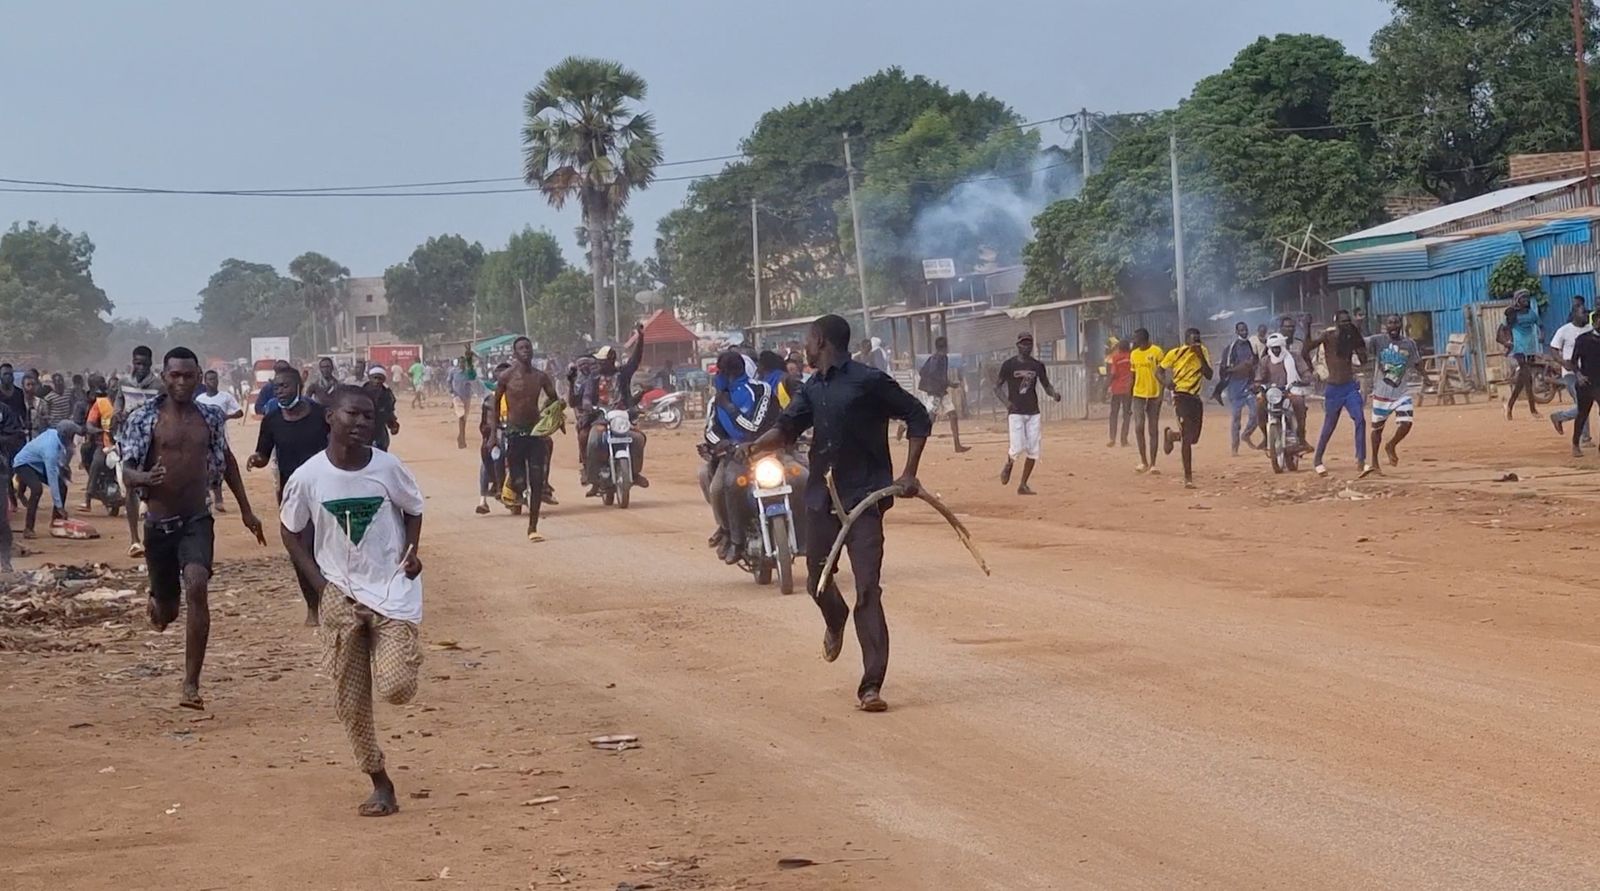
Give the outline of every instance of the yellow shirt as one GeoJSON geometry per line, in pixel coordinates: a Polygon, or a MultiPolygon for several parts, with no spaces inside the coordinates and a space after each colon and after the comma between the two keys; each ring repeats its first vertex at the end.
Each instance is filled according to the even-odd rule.
{"type": "Polygon", "coordinates": [[[1209,365],[1210,361],[1209,351],[1203,345],[1196,347],[1185,344],[1166,353],[1160,364],[1162,368],[1170,369],[1175,392],[1196,395],[1200,393],[1203,380],[1201,370],[1203,363],[1209,365]]]}
{"type": "Polygon", "coordinates": [[[1134,377],[1132,396],[1139,398],[1156,398],[1160,396],[1161,388],[1155,371],[1163,356],[1163,350],[1158,346],[1153,344],[1143,349],[1133,349],[1130,353],[1130,362],[1134,377]]]}

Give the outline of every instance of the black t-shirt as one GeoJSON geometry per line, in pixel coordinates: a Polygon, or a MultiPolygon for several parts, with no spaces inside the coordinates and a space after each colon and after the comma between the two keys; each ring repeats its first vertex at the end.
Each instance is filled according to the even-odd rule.
{"type": "Polygon", "coordinates": [[[1007,388],[1008,414],[1036,415],[1040,413],[1038,397],[1038,387],[1049,384],[1047,370],[1043,363],[1033,357],[1025,358],[1014,356],[1005,361],[1000,368],[999,379],[1007,388]]]}
{"type": "Polygon", "coordinates": [[[947,394],[949,390],[949,355],[936,353],[928,358],[920,370],[918,388],[932,396],[941,397],[947,394]]]}
{"type": "Polygon", "coordinates": [[[9,394],[0,394],[0,401],[9,407],[27,423],[30,418],[25,394],[20,387],[13,386],[9,394]]]}
{"type": "Polygon", "coordinates": [[[328,447],[329,428],[323,412],[313,408],[306,416],[296,421],[289,421],[280,409],[264,416],[261,422],[256,454],[269,455],[276,451],[278,470],[278,496],[281,502],[283,487],[295,470],[312,457],[328,447]]]}
{"type": "Polygon", "coordinates": [[[1574,367],[1588,379],[1591,386],[1600,385],[1600,334],[1590,331],[1581,335],[1574,341],[1573,356],[1574,367]]]}

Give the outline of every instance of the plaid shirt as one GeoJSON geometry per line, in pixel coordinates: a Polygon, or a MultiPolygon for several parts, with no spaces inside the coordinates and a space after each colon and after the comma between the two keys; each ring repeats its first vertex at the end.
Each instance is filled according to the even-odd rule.
{"type": "MultiPolygon", "coordinates": [[[[168,400],[167,394],[162,393],[153,399],[134,409],[123,422],[116,438],[122,460],[141,470],[148,469],[149,454],[161,406],[168,400]]],[[[194,406],[206,421],[210,433],[207,464],[209,484],[214,487],[222,483],[228,455],[225,430],[226,417],[220,408],[195,401],[194,406]]]]}

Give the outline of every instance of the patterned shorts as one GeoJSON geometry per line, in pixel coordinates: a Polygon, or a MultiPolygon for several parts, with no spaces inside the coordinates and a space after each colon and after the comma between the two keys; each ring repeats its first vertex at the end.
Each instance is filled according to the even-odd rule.
{"type": "Polygon", "coordinates": [[[1397,424],[1408,425],[1414,422],[1414,400],[1411,394],[1407,393],[1394,398],[1387,398],[1374,395],[1372,399],[1371,414],[1371,423],[1376,426],[1384,424],[1392,416],[1397,424]]]}

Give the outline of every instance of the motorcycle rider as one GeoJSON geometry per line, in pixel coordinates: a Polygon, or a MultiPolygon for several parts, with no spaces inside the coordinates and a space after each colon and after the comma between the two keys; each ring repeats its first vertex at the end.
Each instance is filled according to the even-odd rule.
{"type": "MultiPolygon", "coordinates": [[[[595,353],[596,367],[587,375],[579,374],[574,385],[577,391],[578,441],[585,444],[583,481],[589,485],[586,497],[599,495],[599,486],[591,469],[607,459],[603,436],[604,426],[595,424],[608,410],[633,408],[631,381],[642,360],[644,341],[642,323],[637,323],[631,341],[631,354],[625,363],[618,367],[616,349],[609,346],[602,347],[595,353]]],[[[634,484],[642,488],[649,488],[649,480],[641,473],[647,436],[634,428],[631,451],[634,484]]]]}
{"type": "Polygon", "coordinates": [[[88,388],[90,395],[90,405],[86,413],[86,430],[84,449],[86,456],[85,466],[87,473],[84,497],[84,510],[88,511],[91,506],[91,494],[105,491],[100,476],[106,472],[106,452],[111,448],[115,431],[113,427],[114,406],[109,396],[105,378],[93,373],[88,379],[88,388]]]}
{"type": "Polygon", "coordinates": [[[734,459],[730,452],[734,445],[752,440],[775,422],[778,413],[773,388],[763,380],[749,378],[743,356],[733,349],[719,355],[716,365],[714,406],[709,413],[704,441],[708,449],[708,462],[702,469],[702,486],[717,522],[717,532],[713,537],[720,558],[730,564],[736,563],[744,550],[747,525],[744,510],[746,500],[735,480],[745,468],[745,463],[734,459]]]}
{"type": "Polygon", "coordinates": [[[1257,396],[1257,417],[1261,419],[1261,427],[1265,431],[1266,407],[1265,385],[1275,385],[1285,390],[1292,407],[1295,423],[1295,433],[1301,451],[1305,449],[1307,375],[1299,366],[1301,362],[1289,347],[1287,338],[1282,332],[1274,332],[1267,337],[1266,346],[1257,370],[1256,381],[1260,386],[1257,396]]]}

